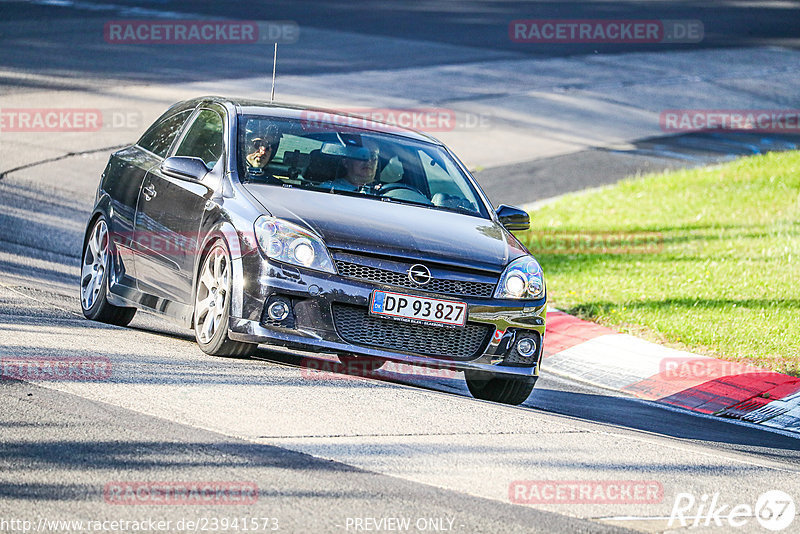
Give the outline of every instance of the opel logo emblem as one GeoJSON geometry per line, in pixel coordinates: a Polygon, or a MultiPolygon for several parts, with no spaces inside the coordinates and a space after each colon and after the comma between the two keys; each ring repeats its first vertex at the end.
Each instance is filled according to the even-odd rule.
{"type": "Polygon", "coordinates": [[[420,264],[416,264],[409,268],[408,272],[408,276],[409,280],[416,284],[421,286],[425,285],[430,282],[432,278],[431,274],[428,268],[420,264]]]}

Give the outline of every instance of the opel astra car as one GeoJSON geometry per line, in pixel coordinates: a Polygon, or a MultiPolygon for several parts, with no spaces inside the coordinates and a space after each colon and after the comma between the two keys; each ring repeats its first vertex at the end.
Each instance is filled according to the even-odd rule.
{"type": "Polygon", "coordinates": [[[86,318],[125,326],[140,308],[166,316],[194,330],[198,344],[208,355],[245,355],[261,343],[338,355],[343,363],[356,362],[377,368],[388,360],[463,372],[474,397],[518,405],[528,397],[538,376],[545,328],[546,290],[541,267],[510,231],[529,228],[526,212],[502,204],[496,211],[466,168],[446,146],[424,134],[343,114],[251,101],[208,97],[175,104],[146,131],[136,144],[113,153],[102,176],[84,239],[80,288],[81,305],[86,318]]]}

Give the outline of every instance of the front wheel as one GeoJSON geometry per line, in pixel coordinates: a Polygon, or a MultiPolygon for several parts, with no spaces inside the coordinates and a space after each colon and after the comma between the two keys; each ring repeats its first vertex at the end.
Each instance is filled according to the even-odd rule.
{"type": "Polygon", "coordinates": [[[136,308],[119,307],[109,303],[107,299],[109,269],[111,268],[111,250],[110,237],[107,224],[104,216],[100,216],[95,222],[86,240],[82,257],[80,285],[80,296],[82,310],[85,317],[92,320],[120,326],[127,326],[133,318],[136,312],[136,308]]]}
{"type": "Polygon", "coordinates": [[[230,257],[227,248],[222,240],[217,240],[204,258],[199,272],[194,309],[194,323],[195,337],[202,351],[210,355],[235,357],[242,356],[254,350],[257,345],[231,340],[228,336],[228,326],[230,314],[231,292],[232,282],[230,257]]]}
{"type": "Polygon", "coordinates": [[[466,382],[470,392],[475,398],[513,405],[521,405],[530,395],[535,385],[536,377],[522,379],[506,378],[500,378],[490,373],[480,371],[466,370],[465,375],[466,382]]]}

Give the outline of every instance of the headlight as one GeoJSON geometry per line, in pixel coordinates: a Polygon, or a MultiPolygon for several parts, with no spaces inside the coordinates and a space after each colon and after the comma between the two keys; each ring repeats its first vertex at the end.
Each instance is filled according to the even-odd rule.
{"type": "Polygon", "coordinates": [[[528,299],[537,299],[543,297],[545,290],[543,272],[537,261],[531,256],[524,256],[515,260],[508,265],[500,279],[498,287],[495,293],[495,298],[528,299]]]}
{"type": "Polygon", "coordinates": [[[294,224],[270,216],[262,216],[257,219],[254,226],[256,238],[262,252],[269,258],[280,262],[297,265],[311,269],[332,273],[336,272],[329,254],[322,240],[308,231],[294,224]]]}

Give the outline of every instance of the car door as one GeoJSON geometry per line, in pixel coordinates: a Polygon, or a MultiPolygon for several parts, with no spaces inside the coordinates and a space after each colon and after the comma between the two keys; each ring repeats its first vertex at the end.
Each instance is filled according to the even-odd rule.
{"type": "Polygon", "coordinates": [[[180,129],[189,117],[192,109],[179,112],[174,112],[159,118],[145,133],[136,144],[113,154],[103,174],[102,189],[109,195],[110,203],[109,231],[117,251],[123,275],[121,282],[126,285],[134,286],[135,269],[132,248],[135,214],[141,188],[148,171],[161,162],[168,152],[180,129]]]}
{"type": "Polygon", "coordinates": [[[202,180],[184,179],[165,174],[159,165],[151,169],[145,178],[139,197],[135,221],[135,267],[139,289],[147,294],[191,306],[192,294],[192,278],[198,247],[198,234],[206,206],[219,182],[224,164],[224,121],[221,113],[209,108],[201,108],[194,115],[190,123],[183,131],[171,155],[196,157],[202,159],[210,171],[202,180]]]}

